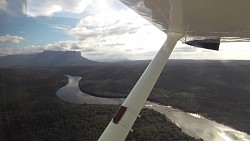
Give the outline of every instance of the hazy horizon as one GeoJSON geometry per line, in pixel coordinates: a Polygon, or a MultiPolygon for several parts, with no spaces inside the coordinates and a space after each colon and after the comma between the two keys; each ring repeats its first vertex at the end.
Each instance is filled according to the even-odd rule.
{"type": "MultiPolygon", "coordinates": [[[[0,56],[14,54],[22,54],[37,53],[46,50],[60,50],[58,51],[71,50],[80,51],[83,56],[92,60],[120,60],[124,59],[133,60],[148,60],[153,58],[167,37],[167,35],[118,0],[91,0],[85,1],[81,0],[77,0],[70,4],[65,1],[45,1],[42,3],[38,1],[27,1],[27,3],[19,1],[8,1],[4,0],[0,7],[0,17],[1,19],[0,24],[3,28],[0,32],[0,56]]],[[[170,58],[173,59],[192,59],[197,60],[201,59],[224,60],[250,60],[250,43],[245,42],[235,43],[221,43],[220,51],[214,51],[192,47],[179,42],[175,48],[170,58]]]]}

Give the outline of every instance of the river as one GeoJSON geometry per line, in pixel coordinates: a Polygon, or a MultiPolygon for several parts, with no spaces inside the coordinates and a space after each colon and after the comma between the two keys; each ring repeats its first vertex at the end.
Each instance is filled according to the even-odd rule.
{"type": "MultiPolygon", "coordinates": [[[[214,121],[209,120],[197,114],[189,113],[184,112],[178,109],[173,108],[169,106],[162,105],[148,101],[146,101],[144,107],[155,110],[163,114],[170,119],[178,126],[182,129],[182,131],[189,135],[197,138],[201,138],[206,141],[250,141],[250,136],[245,133],[238,131],[227,126],[221,124],[214,121]]],[[[80,91],[78,84],[81,78],[81,77],[66,75],[69,79],[69,83],[65,86],[61,88],[57,91],[56,95],[63,100],[71,103],[84,104],[82,103],[91,104],[121,104],[125,100],[122,98],[102,98],[89,95],[80,91]]]]}

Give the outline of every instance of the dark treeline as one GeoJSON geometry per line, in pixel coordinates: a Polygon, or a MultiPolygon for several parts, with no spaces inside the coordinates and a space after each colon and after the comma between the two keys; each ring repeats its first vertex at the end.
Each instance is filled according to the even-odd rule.
{"type": "MultiPolygon", "coordinates": [[[[65,77],[63,72],[55,69],[37,69],[0,69],[0,140],[5,141],[42,141],[40,140],[52,141],[59,140],[64,141],[72,140],[76,141],[80,140],[91,141],[97,140],[107,125],[118,108],[118,105],[90,105],[84,104],[80,105],[67,103],[59,99],[55,94],[59,88],[67,84],[67,77],[65,77]]],[[[195,139],[181,132],[181,129],[176,126],[163,115],[152,110],[147,109],[143,109],[141,113],[141,118],[137,120],[133,128],[134,132],[129,134],[127,141],[162,141],[195,140],[195,139]]]]}
{"type": "MultiPolygon", "coordinates": [[[[149,100],[161,103],[165,105],[170,105],[174,107],[179,108],[185,111],[197,113],[217,121],[233,127],[239,130],[250,134],[250,79],[250,61],[229,61],[225,62],[215,61],[190,61],[192,60],[180,61],[170,61],[167,66],[163,71],[149,98],[149,100]]],[[[81,90],[95,96],[110,97],[126,97],[146,67],[147,63],[140,65],[125,65],[85,67],[76,67],[64,68],[64,72],[69,74],[81,76],[82,78],[79,85],[81,90]]]]}

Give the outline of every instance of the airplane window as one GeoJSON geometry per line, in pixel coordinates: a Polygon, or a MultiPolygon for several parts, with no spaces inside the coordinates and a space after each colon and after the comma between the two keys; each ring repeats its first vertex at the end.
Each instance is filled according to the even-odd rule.
{"type": "Polygon", "coordinates": [[[194,141],[219,141],[250,140],[250,73],[249,23],[250,1],[246,0],[152,0],[79,0],[69,1],[65,0],[55,1],[46,0],[42,1],[32,0],[0,0],[0,141],[32,141],[36,140],[47,141],[63,140],[112,141],[120,140],[133,141],[179,141],[183,140],[194,141]]]}

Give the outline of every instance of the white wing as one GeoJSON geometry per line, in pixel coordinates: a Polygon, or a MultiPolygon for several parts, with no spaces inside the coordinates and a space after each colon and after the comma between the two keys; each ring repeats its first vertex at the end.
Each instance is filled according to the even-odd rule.
{"type": "Polygon", "coordinates": [[[132,126],[139,114],[142,107],[149,95],[168,59],[177,41],[180,39],[186,43],[195,46],[218,50],[219,46],[221,40],[230,41],[249,41],[250,33],[250,18],[248,15],[250,12],[250,0],[120,0],[123,2],[164,31],[168,36],[166,41],[155,57],[151,62],[128,96],[99,139],[101,141],[123,141],[131,130],[132,126]]]}

